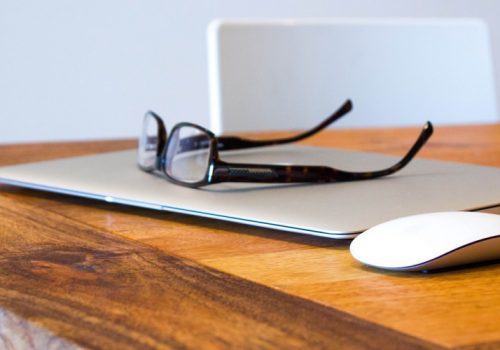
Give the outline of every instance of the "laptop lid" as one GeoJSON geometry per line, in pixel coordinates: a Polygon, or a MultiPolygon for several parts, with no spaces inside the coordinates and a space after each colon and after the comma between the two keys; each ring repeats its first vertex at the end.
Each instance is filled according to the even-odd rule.
{"type": "Polygon", "coordinates": [[[327,19],[267,20],[229,19],[212,22],[208,30],[208,44],[211,130],[217,133],[240,131],[298,129],[305,129],[329,115],[346,99],[353,99],[355,109],[348,116],[334,125],[349,127],[420,125],[427,119],[436,124],[454,124],[490,122],[498,122],[492,58],[488,31],[485,22],[472,19],[327,19]]]}

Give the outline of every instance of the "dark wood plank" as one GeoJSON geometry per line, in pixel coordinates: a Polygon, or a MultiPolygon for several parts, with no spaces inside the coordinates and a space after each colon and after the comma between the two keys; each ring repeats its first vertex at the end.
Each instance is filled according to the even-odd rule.
{"type": "MultiPolygon", "coordinates": [[[[219,348],[380,348],[381,344],[386,348],[439,348],[434,345],[358,319],[342,312],[229,275],[176,256],[166,254],[141,243],[119,237],[53,213],[0,196],[1,236],[3,249],[0,254],[0,306],[32,323],[38,324],[59,337],[89,348],[104,349],[219,348]],[[387,338],[394,339],[392,343],[385,343],[387,338]]],[[[3,334],[3,344],[16,343],[18,334],[3,334]]]]}

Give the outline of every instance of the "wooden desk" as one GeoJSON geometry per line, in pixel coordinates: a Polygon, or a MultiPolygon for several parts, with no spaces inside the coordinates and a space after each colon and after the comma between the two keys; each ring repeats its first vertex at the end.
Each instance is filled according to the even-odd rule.
{"type": "MultiPolygon", "coordinates": [[[[317,238],[171,213],[164,213],[0,185],[0,348],[14,349],[21,348],[51,349],[83,347],[106,349],[229,348],[351,348],[396,349],[419,348],[500,348],[500,263],[431,274],[383,272],[364,267],[352,259],[348,250],[349,242],[317,238]]],[[[500,124],[486,126],[440,127],[421,153],[422,157],[500,166],[500,124]]],[[[418,132],[417,128],[376,130],[328,131],[306,142],[307,144],[402,154],[418,132]]],[[[136,142],[126,141],[0,146],[0,165],[135,147],[136,142]]]]}

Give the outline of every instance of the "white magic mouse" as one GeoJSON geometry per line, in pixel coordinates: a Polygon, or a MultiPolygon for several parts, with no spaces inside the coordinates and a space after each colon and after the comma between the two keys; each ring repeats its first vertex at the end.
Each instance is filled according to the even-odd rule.
{"type": "Polygon", "coordinates": [[[355,238],[350,245],[350,251],[354,258],[363,263],[378,268],[393,270],[428,270],[491,260],[500,259],[500,215],[476,212],[438,212],[398,218],[372,227],[355,238]]]}

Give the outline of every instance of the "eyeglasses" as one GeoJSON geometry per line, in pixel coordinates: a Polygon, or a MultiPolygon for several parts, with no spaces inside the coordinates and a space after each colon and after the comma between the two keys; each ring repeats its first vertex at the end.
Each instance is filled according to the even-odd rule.
{"type": "Polygon", "coordinates": [[[139,141],[138,158],[138,164],[141,169],[148,172],[161,171],[173,183],[194,188],[222,182],[290,183],[295,182],[307,182],[320,183],[342,181],[364,180],[376,178],[392,174],[398,171],[408,164],[431,136],[433,132],[432,124],[427,122],[413,146],[401,160],[389,168],[374,171],[362,172],[353,172],[341,170],[326,166],[312,166],[265,164],[230,163],[220,160],[219,151],[233,150],[284,144],[299,141],[314,135],[352,110],[352,102],[348,99],[341,107],[325,120],[315,127],[307,131],[291,137],[265,140],[254,140],[231,136],[216,137],[212,132],[198,125],[185,122],[175,125],[167,139],[167,131],[164,123],[158,115],[151,111],[146,113],[143,123],[143,130],[139,141]]]}

